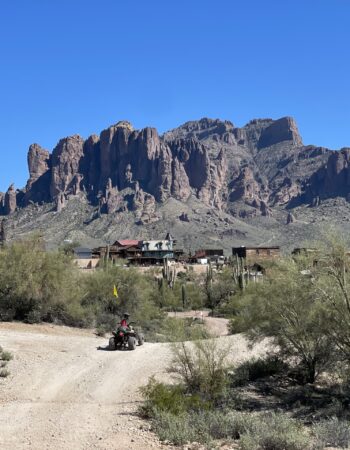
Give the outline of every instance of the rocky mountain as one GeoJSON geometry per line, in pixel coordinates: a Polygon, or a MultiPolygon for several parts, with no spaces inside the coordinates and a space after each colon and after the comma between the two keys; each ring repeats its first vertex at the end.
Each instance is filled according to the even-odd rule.
{"type": "MultiPolygon", "coordinates": [[[[77,134],[61,139],[51,153],[37,144],[31,144],[28,153],[29,178],[25,188],[17,190],[12,184],[6,193],[0,193],[0,214],[6,217],[10,238],[39,228],[53,245],[75,233],[84,242],[105,242],[110,238],[150,235],[170,229],[178,229],[179,239],[186,246],[206,240],[213,244],[222,241],[227,247],[234,243],[259,243],[266,242],[283,243],[284,229],[313,223],[307,218],[314,213],[306,212],[306,221],[298,220],[299,210],[305,212],[309,206],[316,208],[338,198],[345,212],[350,195],[350,148],[335,151],[310,145],[305,146],[293,118],[285,117],[277,120],[267,119],[253,120],[240,129],[230,122],[205,118],[187,123],[160,136],[155,128],[135,130],[129,122],[122,121],[85,140],[77,134]],[[60,232],[53,232],[52,218],[55,224],[62,222],[60,232]]],[[[296,233],[298,241],[304,233],[300,231],[296,233]]]]}

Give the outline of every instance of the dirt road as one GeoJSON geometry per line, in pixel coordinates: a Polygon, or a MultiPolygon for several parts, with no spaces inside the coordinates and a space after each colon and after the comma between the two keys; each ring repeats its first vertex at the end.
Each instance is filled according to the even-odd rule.
{"type": "MultiPolygon", "coordinates": [[[[64,327],[45,326],[33,326],[18,324],[0,324],[0,345],[15,355],[9,366],[11,374],[7,379],[0,379],[0,449],[5,450],[30,449],[37,450],[51,449],[60,450],[145,450],[157,448],[170,449],[171,447],[161,444],[150,430],[148,424],[137,417],[136,412],[140,399],[138,388],[147,382],[148,378],[154,374],[161,378],[167,378],[165,369],[172,355],[168,344],[155,344],[147,343],[135,351],[111,352],[98,349],[106,345],[107,339],[97,338],[90,332],[76,330],[64,327]]],[[[241,336],[223,338],[234,346],[234,359],[238,360],[246,358],[249,354],[245,341],[241,336]]],[[[254,351],[262,351],[263,346],[254,351]]]]}

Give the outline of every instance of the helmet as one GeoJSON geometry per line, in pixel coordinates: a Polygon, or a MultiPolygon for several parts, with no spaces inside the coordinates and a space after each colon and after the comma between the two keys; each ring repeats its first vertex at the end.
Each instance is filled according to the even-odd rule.
{"type": "Polygon", "coordinates": [[[125,312],[124,315],[125,318],[128,318],[130,316],[128,312],[125,312]]]}

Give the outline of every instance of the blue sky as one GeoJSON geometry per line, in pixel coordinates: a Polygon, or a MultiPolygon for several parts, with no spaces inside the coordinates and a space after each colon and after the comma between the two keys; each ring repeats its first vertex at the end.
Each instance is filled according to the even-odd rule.
{"type": "Polygon", "coordinates": [[[1,141],[0,190],[4,191],[12,181],[19,187],[24,186],[27,176],[26,154],[29,144],[36,142],[51,150],[61,137],[77,133],[87,137],[122,119],[130,120],[135,127],[154,126],[162,132],[186,121],[206,116],[231,120],[240,127],[253,118],[295,116],[305,143],[338,148],[350,145],[350,120],[350,1],[346,0],[209,0],[0,0],[0,115],[1,141]]]}

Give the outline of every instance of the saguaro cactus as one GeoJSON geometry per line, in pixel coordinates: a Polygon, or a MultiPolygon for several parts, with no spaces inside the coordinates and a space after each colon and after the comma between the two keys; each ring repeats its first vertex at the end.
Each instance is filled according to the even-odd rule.
{"type": "Polygon", "coordinates": [[[175,266],[170,266],[168,259],[164,259],[163,264],[163,272],[162,270],[163,275],[163,279],[167,281],[168,286],[172,289],[174,288],[176,279],[176,270],[175,266]]]}
{"type": "Polygon", "coordinates": [[[209,265],[207,267],[207,282],[211,287],[213,280],[213,270],[211,262],[209,262],[209,265]]]}
{"type": "Polygon", "coordinates": [[[185,284],[182,284],[182,291],[181,289],[182,295],[182,300],[183,308],[185,309],[188,303],[187,293],[186,286],[185,284]]]}
{"type": "MultiPolygon", "coordinates": [[[[244,290],[247,284],[248,280],[247,278],[246,280],[245,265],[245,259],[241,257],[240,259],[237,254],[235,257],[233,261],[232,276],[234,280],[235,284],[237,284],[241,290],[244,290]]],[[[249,278],[249,274],[247,271],[248,276],[249,278]]]]}

